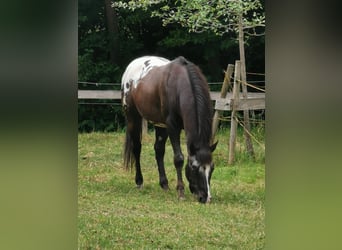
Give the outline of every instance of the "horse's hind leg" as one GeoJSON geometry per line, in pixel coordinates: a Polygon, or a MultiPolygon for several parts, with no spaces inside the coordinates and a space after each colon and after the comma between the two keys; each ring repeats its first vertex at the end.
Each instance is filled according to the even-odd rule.
{"type": "Polygon", "coordinates": [[[143,178],[141,170],[140,162],[141,148],[141,139],[142,123],[142,119],[140,115],[138,115],[138,113],[134,114],[130,113],[132,114],[127,115],[128,124],[127,125],[128,132],[131,138],[132,148],[132,152],[134,156],[136,172],[135,181],[138,188],[142,188],[143,184],[143,178]]]}
{"type": "Polygon", "coordinates": [[[164,190],[168,190],[169,188],[168,184],[168,180],[166,176],[164,165],[164,164],[165,144],[168,136],[167,131],[165,128],[157,127],[155,127],[155,132],[156,140],[154,146],[155,153],[155,157],[157,162],[159,174],[159,181],[160,185],[164,190]]]}
{"type": "Polygon", "coordinates": [[[140,135],[134,135],[134,139],[133,137],[134,142],[133,153],[134,153],[136,162],[135,161],[136,168],[136,172],[135,181],[138,188],[142,188],[143,184],[143,178],[141,170],[140,162],[141,148],[141,139],[140,135]]]}

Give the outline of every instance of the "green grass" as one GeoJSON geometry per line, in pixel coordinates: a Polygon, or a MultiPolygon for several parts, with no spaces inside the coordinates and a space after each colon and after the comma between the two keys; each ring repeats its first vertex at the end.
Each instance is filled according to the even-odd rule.
{"type": "MultiPolygon", "coordinates": [[[[159,180],[153,150],[154,136],[152,131],[143,138],[143,144],[141,161],[144,178],[144,188],[140,190],[135,188],[134,177],[134,171],[127,171],[123,169],[122,158],[122,149],[124,141],[124,132],[79,134],[78,152],[79,156],[78,187],[78,211],[79,249],[263,249],[265,242],[264,204],[265,196],[265,180],[264,151],[255,143],[256,161],[252,162],[244,152],[243,139],[241,135],[238,140],[237,145],[236,165],[228,165],[228,150],[229,130],[223,130],[218,133],[219,145],[214,153],[215,169],[212,177],[211,186],[212,199],[211,203],[205,205],[198,203],[189,190],[187,181],[184,175],[186,200],[182,201],[177,200],[176,183],[176,172],[173,166],[173,155],[169,141],[167,142],[165,160],[166,170],[171,190],[166,192],[159,187],[159,180]]],[[[182,135],[183,153],[187,155],[184,144],[184,135],[182,135]]],[[[258,138],[263,142],[263,133],[257,133],[258,138]]]]}

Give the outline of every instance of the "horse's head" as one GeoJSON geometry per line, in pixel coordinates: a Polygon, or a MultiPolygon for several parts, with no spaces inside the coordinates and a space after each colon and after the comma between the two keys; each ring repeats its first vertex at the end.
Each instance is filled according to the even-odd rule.
{"type": "Polygon", "coordinates": [[[190,190],[193,194],[197,195],[199,202],[204,203],[209,202],[211,198],[210,191],[210,181],[214,168],[214,164],[212,161],[212,153],[215,149],[217,145],[217,141],[216,143],[209,147],[197,148],[193,145],[190,146],[189,151],[189,156],[188,161],[186,167],[186,176],[189,182],[189,186],[190,190]]]}

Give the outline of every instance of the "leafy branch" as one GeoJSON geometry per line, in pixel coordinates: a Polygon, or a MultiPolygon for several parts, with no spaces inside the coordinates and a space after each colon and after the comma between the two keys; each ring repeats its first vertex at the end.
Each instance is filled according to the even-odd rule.
{"type": "Polygon", "coordinates": [[[222,35],[229,32],[233,32],[238,35],[239,29],[240,16],[242,16],[242,27],[246,35],[264,35],[263,28],[265,25],[265,15],[259,0],[220,0],[214,1],[194,0],[190,1],[186,0],[179,0],[171,3],[167,0],[132,0],[128,1],[120,1],[116,2],[111,6],[128,9],[133,11],[138,8],[149,9],[153,6],[157,7],[157,9],[152,10],[152,16],[158,17],[162,19],[163,25],[167,25],[173,23],[178,23],[182,26],[188,29],[189,32],[202,33],[200,32],[211,31],[218,35],[222,35]]]}

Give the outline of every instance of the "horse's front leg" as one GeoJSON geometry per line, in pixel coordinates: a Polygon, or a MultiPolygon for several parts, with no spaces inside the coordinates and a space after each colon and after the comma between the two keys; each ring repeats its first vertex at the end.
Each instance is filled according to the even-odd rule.
{"type": "Polygon", "coordinates": [[[177,173],[177,187],[178,195],[179,199],[185,199],[184,190],[184,183],[182,177],[182,170],[184,162],[184,157],[181,150],[180,143],[180,129],[175,130],[173,129],[169,129],[168,131],[173,150],[174,154],[174,163],[177,173]]]}
{"type": "Polygon", "coordinates": [[[155,136],[156,138],[154,146],[156,162],[157,162],[159,175],[159,182],[161,187],[165,190],[169,190],[168,181],[165,171],[164,164],[165,144],[168,136],[167,131],[165,128],[157,127],[155,127],[155,136]]]}

